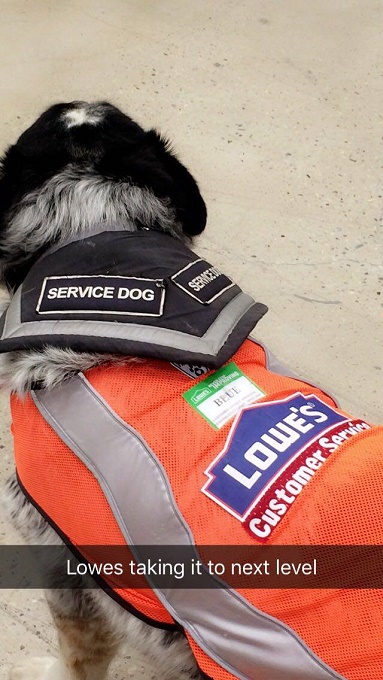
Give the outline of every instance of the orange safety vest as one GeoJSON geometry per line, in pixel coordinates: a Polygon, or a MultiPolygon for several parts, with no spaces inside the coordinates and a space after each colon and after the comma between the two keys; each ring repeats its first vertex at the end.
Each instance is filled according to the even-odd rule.
{"type": "MultiPolygon", "coordinates": [[[[196,545],[245,546],[382,545],[383,429],[349,417],[337,408],[334,400],[320,389],[298,379],[269,370],[267,350],[252,340],[246,340],[227,365],[229,370],[211,371],[195,379],[163,361],[149,359],[118,366],[105,365],[87,371],[84,378],[116,415],[137,432],[162,464],[179,513],[191,529],[196,545]],[[244,400],[235,417],[230,412],[230,399],[244,400]],[[212,408],[208,407],[209,389],[213,391],[212,408]],[[242,446],[247,456],[237,453],[242,446]]],[[[16,466],[21,486],[30,499],[73,546],[124,545],[126,541],[98,480],[41,415],[30,395],[23,399],[11,397],[16,466]]],[[[330,669],[329,677],[343,677],[349,680],[380,680],[383,676],[383,607],[379,589],[241,588],[238,592],[256,608],[290,628],[330,669]]],[[[175,620],[153,591],[115,587],[115,594],[137,614],[157,626],[171,628],[175,620]]],[[[245,676],[229,671],[208,655],[189,631],[185,631],[199,667],[208,677],[218,680],[245,676]]],[[[254,672],[254,678],[277,677],[266,672],[261,676],[254,672]]],[[[88,427],[97,427],[90,413],[88,427]]],[[[156,520],[156,507],[152,508],[154,524],[156,520]]],[[[149,488],[146,503],[152,502],[149,488]]],[[[105,581],[114,585],[112,576],[105,581]]],[[[256,636],[250,644],[258,645],[256,636]]],[[[125,475],[135,473],[128,468],[125,475]]]]}

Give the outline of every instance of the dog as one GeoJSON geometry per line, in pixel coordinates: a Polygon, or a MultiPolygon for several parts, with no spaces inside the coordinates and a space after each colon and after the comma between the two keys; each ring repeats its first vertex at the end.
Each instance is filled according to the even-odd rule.
{"type": "MultiPolygon", "coordinates": [[[[8,149],[1,162],[0,180],[1,260],[2,280],[11,294],[21,282],[33,262],[52,244],[59,244],[90,234],[95,225],[102,225],[105,230],[122,229],[128,231],[157,229],[188,243],[205,228],[206,208],[195,180],[172,151],[169,142],[154,130],[145,131],[129,117],[107,102],[94,103],[72,102],[53,105],[8,149]]],[[[128,613],[100,590],[56,591],[52,588],[46,597],[60,637],[61,660],[31,659],[14,668],[10,678],[77,680],[102,680],[117,649],[124,640],[150,658],[158,678],[185,680],[201,677],[184,636],[150,627],[128,613]]],[[[121,356],[81,352],[50,347],[40,351],[13,352],[1,356],[1,383],[21,396],[34,384],[49,387],[60,384],[79,371],[108,361],[121,363],[121,356]]],[[[31,543],[57,544],[57,536],[22,494],[16,478],[12,477],[8,483],[5,496],[6,511],[23,536],[31,543]]]]}
{"type": "MultiPolygon", "coordinates": [[[[174,411],[168,394],[179,389],[180,435],[173,440],[174,451],[181,451],[185,426],[211,457],[197,464],[209,480],[197,490],[210,531],[210,542],[265,545],[275,535],[277,544],[308,545],[332,544],[333,513],[340,545],[381,544],[381,521],[377,515],[366,528],[372,502],[383,486],[381,459],[382,431],[340,411],[332,397],[297,378],[247,335],[267,309],[244,294],[232,280],[190,252],[187,245],[205,228],[207,212],[196,181],[175,155],[168,141],[152,129],[148,132],[109,103],[70,102],[50,107],[3,156],[0,173],[0,249],[2,280],[11,295],[0,338],[0,383],[10,389],[19,472],[8,480],[4,500],[7,513],[24,538],[32,544],[59,545],[68,537],[51,514],[50,522],[29,493],[28,483],[40,489],[39,473],[33,472],[49,424],[55,435],[56,460],[85,461],[88,452],[76,443],[77,432],[59,442],[63,403],[72,404],[81,426],[83,410],[97,414],[91,448],[97,448],[101,421],[111,425],[103,384],[104,367],[114,387],[122,382],[121,395],[132,389],[128,418],[115,408],[128,428],[113,421],[112,442],[117,434],[134,449],[138,438],[151,444],[139,447],[138,470],[153,448],[170,475],[156,447],[172,460],[166,424],[174,411]],[[150,410],[152,397],[141,384],[145,374],[149,380],[163,380],[162,415],[144,431],[136,427],[135,402],[150,410]],[[133,316],[132,330],[120,344],[121,313],[133,316]],[[103,347],[97,319],[114,313],[103,347]],[[200,410],[209,390],[217,390],[214,411],[200,410]],[[73,322],[82,312],[84,337],[75,337],[73,322]],[[163,340],[170,327],[172,339],[165,353],[163,340]],[[214,349],[203,338],[221,336],[214,349]],[[158,260],[145,275],[153,249],[158,260]],[[32,446],[19,443],[19,430],[32,446]],[[227,516],[229,539],[221,529],[227,516]],[[215,442],[210,455],[204,438],[215,442]],[[353,519],[364,516],[363,531],[353,519]],[[108,270],[99,273],[103,256],[108,270]],[[352,461],[358,474],[349,474],[352,461]],[[365,466],[374,464],[373,476],[365,466]]],[[[288,678],[372,680],[381,676],[381,613],[374,589],[345,591],[339,581],[309,606],[296,607],[300,592],[293,589],[279,596],[259,589],[246,603],[236,593],[212,589],[199,600],[195,590],[185,604],[199,608],[200,621],[183,627],[178,600],[153,585],[165,608],[153,628],[144,616],[134,615],[102,589],[89,588],[88,576],[78,575],[77,589],[65,588],[54,568],[47,578],[47,601],[59,635],[60,659],[29,659],[12,669],[10,680],[103,680],[116,652],[125,642],[149,658],[159,680],[217,678],[281,679],[286,671],[288,678]],[[360,619],[364,650],[357,643],[351,623],[360,619]],[[342,625],[342,636],[334,643],[336,625],[342,625]]],[[[66,501],[52,457],[49,461],[55,492],[49,502],[52,509],[66,501]]],[[[172,523],[153,501],[155,537],[172,523]]],[[[144,486],[129,485],[137,515],[144,486]]],[[[83,520],[94,502],[83,489],[80,514],[83,520]]],[[[148,482],[150,499],[164,481],[162,473],[148,482]]],[[[180,470],[194,453],[175,459],[180,470]]],[[[102,485],[103,469],[97,479],[107,496],[110,489],[102,485]]],[[[175,513],[177,528],[185,520],[175,513]]],[[[177,512],[171,502],[165,511],[177,512]]],[[[99,490],[99,505],[106,501],[99,490]]]]}

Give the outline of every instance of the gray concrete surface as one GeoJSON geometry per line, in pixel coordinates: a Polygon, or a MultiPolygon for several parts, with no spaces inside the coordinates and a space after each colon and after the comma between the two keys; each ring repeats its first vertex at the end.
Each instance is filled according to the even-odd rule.
{"type": "MultiPolygon", "coordinates": [[[[382,258],[382,43],[383,7],[380,0],[179,0],[2,0],[0,48],[1,92],[0,148],[12,142],[44,107],[56,101],[110,99],[144,124],[158,127],[173,139],[176,150],[198,179],[209,209],[208,229],[195,248],[230,274],[248,291],[271,307],[268,315],[260,324],[256,334],[276,355],[300,373],[333,391],[344,407],[377,423],[382,420],[383,375],[382,338],[383,275],[382,258]]],[[[55,642],[41,593],[9,592],[1,593],[0,678],[5,678],[12,659],[18,655],[44,655],[55,650],[55,642]]],[[[1,476],[12,468],[8,405],[5,397],[1,403],[1,476]]],[[[114,678],[152,677],[137,661],[124,658],[114,666],[114,678]]],[[[14,540],[11,530],[3,528],[0,540],[7,542],[14,540]]]]}

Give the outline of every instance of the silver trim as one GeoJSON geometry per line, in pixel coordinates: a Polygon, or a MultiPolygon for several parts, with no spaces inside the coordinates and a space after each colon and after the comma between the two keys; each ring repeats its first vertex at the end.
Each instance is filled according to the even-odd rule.
{"type": "Polygon", "coordinates": [[[264,350],[266,357],[266,368],[274,373],[295,379],[305,383],[309,386],[319,389],[327,396],[332,399],[337,407],[340,408],[340,405],[338,401],[328,389],[310,381],[303,376],[299,375],[294,372],[274,355],[263,343],[249,335],[249,339],[264,350]]]}
{"type": "Polygon", "coordinates": [[[126,323],[86,320],[43,320],[21,323],[20,316],[21,290],[19,287],[7,311],[1,340],[32,335],[41,336],[52,334],[101,337],[148,343],[163,347],[168,347],[191,352],[213,356],[217,354],[240,320],[256,303],[250,296],[241,292],[226,305],[203,336],[199,337],[169,329],[133,323],[126,323]]]}
{"type": "MultiPolygon", "coordinates": [[[[124,536],[139,560],[139,545],[186,545],[193,548],[195,543],[192,533],[176,505],[166,474],[161,464],[141,436],[115,413],[92,387],[82,374],[60,387],[32,392],[34,402],[42,415],[55,431],[94,475],[104,492],[124,536]],[[89,413],[92,413],[92,427],[89,427],[89,413]],[[128,467],[130,474],[123,474],[128,467]]],[[[213,588],[209,590],[162,589],[157,587],[155,577],[148,578],[159,599],[173,617],[185,628],[200,647],[223,668],[240,680],[282,680],[346,680],[320,660],[290,628],[274,618],[258,610],[233,590],[213,588]]],[[[215,586],[217,581],[205,571],[205,576],[215,586]]]]}

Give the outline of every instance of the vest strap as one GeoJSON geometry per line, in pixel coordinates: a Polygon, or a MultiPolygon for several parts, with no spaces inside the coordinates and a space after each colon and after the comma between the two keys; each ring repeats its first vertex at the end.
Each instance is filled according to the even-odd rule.
{"type": "MultiPolygon", "coordinates": [[[[31,392],[34,403],[44,418],[62,440],[95,476],[107,499],[118,524],[137,561],[141,561],[140,546],[187,546],[199,560],[191,530],[178,509],[164,468],[139,433],[122,420],[93,388],[81,373],[65,384],[56,388],[31,392]],[[155,508],[155,522],[153,522],[153,508],[155,508]]],[[[206,571],[203,589],[162,588],[154,576],[146,577],[157,596],[171,615],[190,635],[204,652],[225,670],[241,680],[345,680],[320,659],[314,653],[297,634],[282,622],[255,608],[234,590],[217,587],[217,579],[206,571]]]]}

